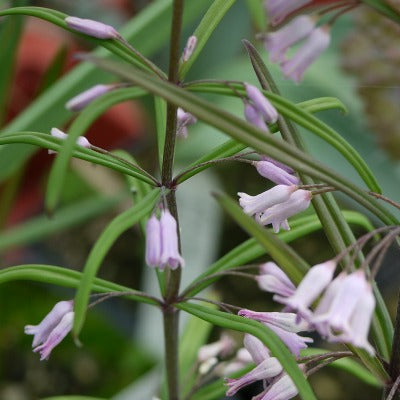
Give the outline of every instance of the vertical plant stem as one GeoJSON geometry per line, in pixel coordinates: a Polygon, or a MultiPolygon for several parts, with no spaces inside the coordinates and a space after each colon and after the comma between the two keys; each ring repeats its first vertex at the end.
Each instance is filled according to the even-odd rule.
{"type": "MultiPolygon", "coordinates": [[[[167,277],[167,286],[165,296],[165,306],[163,312],[165,351],[165,360],[169,400],[179,400],[178,341],[179,315],[173,304],[179,292],[180,281],[181,277],[181,267],[174,270],[170,270],[167,277]]],[[[172,178],[172,171],[174,159],[176,134],[177,114],[177,107],[168,102],[167,109],[166,132],[162,168],[162,184],[170,189],[172,178]]],[[[177,85],[179,79],[178,74],[180,51],[180,41],[184,3],[184,0],[174,0],[173,5],[173,13],[171,30],[169,68],[168,81],[177,85]]],[[[179,224],[175,193],[173,190],[167,196],[167,203],[170,211],[177,221],[178,227],[178,237],[179,235],[179,224]]],[[[180,236],[179,238],[179,248],[180,246],[180,236]]]]}

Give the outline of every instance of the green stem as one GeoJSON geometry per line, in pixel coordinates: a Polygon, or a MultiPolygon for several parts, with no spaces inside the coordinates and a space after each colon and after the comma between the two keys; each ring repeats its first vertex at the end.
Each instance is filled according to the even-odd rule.
{"type": "MultiPolygon", "coordinates": [[[[169,270],[167,278],[167,286],[165,296],[165,307],[163,311],[165,351],[165,361],[168,386],[168,400],[179,400],[178,341],[179,315],[178,310],[171,306],[175,301],[179,292],[181,276],[181,268],[174,270],[169,270]]],[[[166,187],[171,188],[176,136],[177,114],[177,107],[171,103],[168,102],[165,140],[162,167],[162,184],[166,187]]],[[[184,3],[184,0],[174,0],[173,5],[173,13],[171,29],[170,50],[168,81],[175,84],[179,83],[179,77],[178,73],[180,53],[180,41],[184,3]]],[[[176,201],[175,192],[171,191],[166,197],[169,210],[176,220],[178,225],[178,237],[179,235],[179,224],[176,201]]],[[[180,246],[180,236],[179,239],[179,248],[180,246]]]]}

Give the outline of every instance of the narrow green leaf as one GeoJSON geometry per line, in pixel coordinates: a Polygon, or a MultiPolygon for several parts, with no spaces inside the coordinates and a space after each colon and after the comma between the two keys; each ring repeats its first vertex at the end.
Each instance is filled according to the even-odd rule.
{"type": "Polygon", "coordinates": [[[294,250],[273,233],[258,224],[255,220],[244,213],[238,204],[225,194],[217,194],[216,197],[218,201],[223,208],[235,221],[261,244],[267,251],[277,264],[281,266],[289,276],[294,283],[299,283],[309,267],[306,261],[301,258],[294,250]]]}
{"type": "MultiPolygon", "coordinates": [[[[0,284],[18,280],[25,280],[34,281],[72,288],[77,288],[82,277],[82,273],[78,271],[51,265],[27,264],[7,268],[0,270],[0,284]]],[[[130,292],[130,294],[125,296],[126,298],[145,303],[154,305],[158,305],[158,302],[144,295],[140,292],[125,286],[120,285],[109,281],[94,277],[92,290],[99,293],[118,292],[130,292]]]]}
{"type": "MultiPolygon", "coordinates": [[[[78,146],[76,146],[72,156],[94,163],[105,166],[109,168],[127,175],[132,176],[154,186],[154,182],[150,178],[128,164],[124,163],[104,154],[101,154],[95,151],[78,146]]],[[[5,144],[25,143],[56,151],[60,150],[65,142],[47,134],[36,132],[14,132],[9,135],[0,136],[0,145],[5,144]]]]}
{"type": "Polygon", "coordinates": [[[66,395],[67,396],[62,396],[48,397],[41,400],[107,400],[104,398],[94,397],[84,396],[66,395]]]}
{"type": "Polygon", "coordinates": [[[311,388],[297,364],[293,356],[275,333],[265,326],[255,321],[238,316],[215,310],[210,309],[202,306],[186,303],[180,303],[175,306],[180,309],[196,316],[215,325],[228,329],[249,333],[260,339],[268,348],[274,356],[278,359],[285,371],[292,379],[294,383],[298,388],[300,397],[305,400],[317,400],[311,388]]]}
{"type": "Polygon", "coordinates": [[[182,63],[179,69],[179,76],[182,81],[185,76],[199,55],[201,51],[207,42],[209,38],[224,16],[232,6],[235,2],[235,0],[214,0],[212,4],[202,19],[200,23],[196,29],[193,34],[197,39],[197,43],[194,51],[191,56],[186,62],[182,63]]]}
{"type": "Polygon", "coordinates": [[[265,9],[264,10],[263,3],[259,0],[246,0],[246,4],[250,14],[253,23],[257,32],[265,32],[267,29],[267,25],[265,9]]]}
{"type": "Polygon", "coordinates": [[[165,134],[167,114],[167,104],[162,98],[154,96],[155,118],[156,127],[157,141],[158,157],[160,170],[161,170],[164,150],[165,138],[165,134]]]}
{"type": "Polygon", "coordinates": [[[37,242],[50,235],[82,223],[111,209],[124,197],[126,197],[126,192],[122,196],[118,196],[113,198],[96,196],[86,199],[62,208],[52,219],[45,215],[33,218],[28,221],[4,231],[0,232],[0,253],[10,247],[24,245],[31,243],[37,242]]]}
{"type": "Polygon", "coordinates": [[[145,94],[144,91],[138,88],[123,88],[106,94],[97,99],[86,107],[73,122],[69,128],[68,137],[63,142],[62,149],[58,153],[51,169],[49,177],[45,200],[45,206],[48,211],[53,212],[57,205],[63,189],[69,161],[73,152],[77,138],[85,133],[92,123],[108,109],[119,103],[136,98],[145,94]]]}
{"type": "MultiPolygon", "coordinates": [[[[276,137],[269,135],[243,120],[192,94],[168,82],[164,82],[127,65],[121,65],[108,60],[90,58],[95,64],[109,71],[117,74],[133,82],[139,86],[151,92],[192,113],[200,119],[219,129],[235,139],[263,154],[267,154],[299,171],[333,186],[342,191],[372,212],[386,224],[396,224],[397,220],[387,209],[360,188],[332,170],[295,147],[276,137]]],[[[280,112],[284,114],[283,110],[286,110],[289,118],[298,119],[298,112],[289,112],[289,108],[296,107],[276,94],[269,94],[270,99],[275,99],[275,104],[280,108],[280,112]]],[[[309,122],[314,129],[315,124],[323,123],[319,122],[309,122]]],[[[311,114],[309,118],[314,119],[311,114]]]]}
{"type": "Polygon", "coordinates": [[[399,13],[387,4],[387,3],[380,0],[361,0],[363,3],[368,5],[395,22],[399,24],[400,24],[400,17],[399,13]]]}
{"type": "Polygon", "coordinates": [[[139,221],[146,215],[151,212],[160,196],[160,190],[153,190],[136,205],[122,213],[112,220],[110,224],[105,228],[93,247],[88,257],[83,269],[82,278],[76,294],[74,310],[75,314],[73,333],[77,338],[82,328],[85,318],[89,296],[92,287],[92,283],[102,262],[108,251],[120,235],[139,221]]]}

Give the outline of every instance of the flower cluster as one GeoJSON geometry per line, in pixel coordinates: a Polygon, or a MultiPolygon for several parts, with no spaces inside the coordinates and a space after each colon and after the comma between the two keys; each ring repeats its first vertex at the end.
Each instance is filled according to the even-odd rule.
{"type": "Polygon", "coordinates": [[[158,267],[162,269],[169,266],[172,270],[184,265],[184,261],[179,252],[178,243],[177,223],[175,219],[167,209],[162,210],[160,220],[154,213],[149,219],[146,226],[146,252],[145,256],[146,262],[150,267],[158,267]]]}
{"type": "Polygon", "coordinates": [[[375,299],[370,282],[368,281],[364,270],[360,269],[350,273],[343,271],[334,278],[337,263],[333,259],[329,261],[313,266],[305,276],[297,288],[293,290],[294,286],[286,275],[275,265],[272,269],[270,262],[268,268],[263,266],[258,281],[261,288],[270,292],[275,293],[274,300],[285,305],[285,309],[296,313],[298,322],[306,323],[328,341],[333,342],[349,343],[357,347],[365,349],[372,355],[376,352],[368,341],[368,334],[375,306],[375,299]],[[320,297],[318,304],[314,309],[311,308],[313,304],[320,297]]]}
{"type": "Polygon", "coordinates": [[[57,303],[45,318],[37,326],[29,325],[25,326],[25,334],[34,335],[32,346],[34,348],[33,352],[40,352],[41,360],[47,360],[49,357],[53,348],[59,344],[65,337],[69,333],[72,328],[74,316],[73,307],[73,301],[62,301],[57,303]]]}
{"type": "Polygon", "coordinates": [[[239,203],[247,215],[255,215],[256,219],[260,224],[265,225],[272,224],[274,231],[278,233],[281,227],[285,230],[290,229],[287,219],[291,216],[300,212],[308,208],[313,194],[309,191],[300,189],[295,185],[288,186],[286,185],[278,185],[256,196],[251,196],[245,193],[239,192],[239,203]]]}
{"type": "MultiPolygon", "coordinates": [[[[306,70],[321,54],[330,44],[329,25],[320,26],[316,26],[316,19],[307,15],[300,15],[289,22],[280,29],[276,31],[268,33],[265,37],[264,45],[269,54],[271,61],[279,63],[282,69],[284,76],[293,80],[297,83],[301,81],[306,70]],[[290,47],[302,41],[304,41],[300,49],[296,52],[292,58],[287,59],[286,54],[290,47]]],[[[296,1],[291,2],[278,0],[268,0],[264,3],[272,25],[276,25],[281,22],[290,14],[310,2],[310,0],[296,1]]]]}

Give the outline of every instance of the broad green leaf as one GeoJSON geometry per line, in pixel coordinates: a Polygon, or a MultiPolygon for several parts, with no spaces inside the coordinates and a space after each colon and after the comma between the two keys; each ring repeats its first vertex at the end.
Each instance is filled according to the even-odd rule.
{"type": "Polygon", "coordinates": [[[225,194],[217,194],[216,197],[218,201],[225,211],[244,229],[252,236],[266,249],[268,253],[278,265],[282,267],[295,284],[299,283],[309,267],[306,261],[301,258],[296,252],[276,235],[267,230],[252,218],[244,213],[238,204],[225,194]]]}
{"type": "MultiPolygon", "coordinates": [[[[13,81],[15,68],[14,69],[16,54],[17,54],[18,44],[22,30],[24,20],[23,17],[13,18],[9,17],[4,19],[1,21],[0,30],[0,42],[2,46],[0,54],[0,63],[1,67],[0,74],[0,126],[2,126],[7,108],[10,88],[13,81]]],[[[21,5],[27,1],[23,0],[21,1],[16,1],[16,5],[21,5]]]]}
{"type": "Polygon", "coordinates": [[[361,0],[363,3],[368,5],[373,8],[377,11],[394,21],[400,24],[400,17],[399,13],[382,0],[361,0]]]}
{"type": "Polygon", "coordinates": [[[224,16],[229,10],[235,2],[235,0],[214,0],[212,4],[202,19],[199,25],[196,29],[193,34],[197,39],[197,43],[194,51],[191,56],[186,62],[182,63],[179,69],[179,76],[182,81],[185,76],[195,61],[211,35],[221,20],[224,16]]]}
{"type": "Polygon", "coordinates": [[[217,326],[238,331],[249,333],[260,339],[269,349],[274,356],[278,359],[285,371],[292,379],[299,391],[300,397],[305,400],[316,400],[315,395],[297,364],[293,356],[275,333],[265,326],[255,321],[238,316],[215,310],[210,309],[202,306],[186,303],[180,303],[175,306],[180,309],[196,316],[217,326]]]}
{"type": "MultiPolygon", "coordinates": [[[[385,223],[390,224],[396,224],[397,220],[388,210],[359,187],[338,174],[295,147],[276,137],[269,135],[243,120],[192,94],[168,82],[164,82],[127,65],[120,65],[111,61],[90,58],[95,64],[126,79],[151,92],[192,113],[200,119],[219,129],[235,139],[256,150],[290,166],[296,170],[334,186],[368,209],[385,223]]],[[[273,94],[269,94],[270,100],[274,100],[274,104],[280,108],[280,113],[285,114],[284,109],[291,118],[302,120],[296,112],[289,112],[294,105],[280,96],[273,94]]],[[[313,128],[314,122],[309,122],[313,128]]],[[[314,118],[311,114],[309,118],[314,118]]]]}
{"type": "Polygon", "coordinates": [[[62,149],[58,153],[50,172],[45,200],[46,209],[52,212],[56,207],[63,189],[69,161],[75,146],[76,141],[79,136],[83,135],[93,122],[105,112],[109,108],[119,103],[136,98],[145,94],[140,88],[124,88],[106,94],[97,99],[86,107],[73,122],[70,127],[68,133],[68,137],[63,142],[62,149]]]}
{"type": "Polygon", "coordinates": [[[73,333],[77,338],[82,328],[85,318],[88,302],[93,280],[102,262],[108,251],[121,234],[135,224],[152,211],[160,195],[160,190],[154,190],[131,208],[122,213],[113,219],[109,225],[105,228],[91,250],[83,269],[82,278],[76,294],[74,310],[75,314],[73,333]]]}
{"type": "MultiPolygon", "coordinates": [[[[35,101],[6,127],[2,133],[29,130],[47,131],[56,126],[60,127],[71,117],[72,113],[64,108],[65,103],[75,95],[95,84],[116,81],[108,74],[87,63],[79,65],[57,82],[35,101]]],[[[163,48],[169,37],[172,0],[158,0],[153,2],[119,30],[122,35],[145,55],[150,55],[163,48]]],[[[17,170],[35,150],[34,146],[10,144],[0,147],[0,182],[8,176],[17,170]]],[[[192,23],[210,4],[209,0],[187,2],[183,25],[185,27],[192,23]]],[[[95,52],[98,56],[110,56],[106,49],[100,49],[95,52]]],[[[59,17],[64,14],[51,11],[59,17]]]]}
{"type": "MultiPolygon", "coordinates": [[[[82,273],[78,271],[72,270],[65,268],[49,265],[29,264],[27,265],[23,265],[11,267],[0,270],[0,284],[18,280],[25,280],[34,281],[72,288],[77,288],[82,277],[82,273]]],[[[124,297],[149,304],[158,305],[158,302],[144,295],[140,292],[130,288],[98,278],[94,278],[93,283],[93,290],[100,293],[117,292],[131,292],[124,297]]]]}
{"type": "MultiPolygon", "coordinates": [[[[92,163],[102,165],[114,170],[134,177],[154,186],[154,182],[146,175],[132,166],[115,159],[107,155],[79,146],[75,146],[73,154],[74,157],[82,159],[92,163]]],[[[64,143],[62,140],[52,137],[51,135],[37,132],[14,132],[9,135],[0,136],[0,144],[20,143],[29,144],[56,151],[60,150],[64,143]]]]}
{"type": "MultiPolygon", "coordinates": [[[[80,224],[113,208],[122,199],[121,195],[114,198],[95,196],[61,208],[57,214],[51,218],[44,216],[35,217],[26,222],[24,222],[0,233],[0,253],[9,248],[15,246],[24,245],[36,242],[50,235],[76,225],[80,224]]],[[[126,192],[123,196],[126,197],[126,192]]]]}

